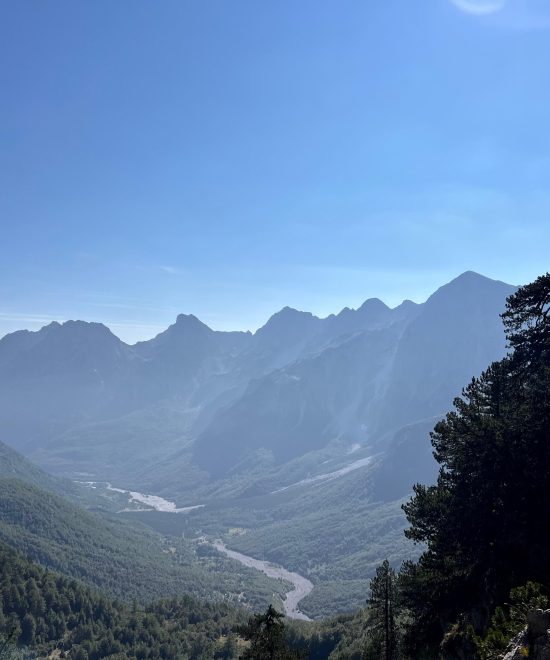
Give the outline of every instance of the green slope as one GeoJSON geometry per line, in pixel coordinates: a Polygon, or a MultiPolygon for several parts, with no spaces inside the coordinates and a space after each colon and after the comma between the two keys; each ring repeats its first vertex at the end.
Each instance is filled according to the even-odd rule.
{"type": "Polygon", "coordinates": [[[0,441],[0,477],[10,477],[17,478],[49,491],[63,494],[78,491],[78,487],[68,480],[55,477],[42,470],[16,451],[4,443],[0,441]]]}
{"type": "Polygon", "coordinates": [[[134,514],[154,529],[174,537],[204,533],[214,538],[221,537],[230,548],[256,558],[269,560],[307,577],[314,583],[314,589],[300,604],[300,609],[311,617],[317,618],[350,611],[363,606],[368,595],[369,581],[380,562],[387,557],[396,568],[405,560],[413,558],[420,552],[402,533],[406,523],[400,500],[387,502],[371,501],[371,472],[366,468],[334,480],[288,490],[280,493],[246,498],[210,501],[205,508],[199,509],[184,517],[154,512],[134,514]]]}
{"type": "MultiPolygon", "coordinates": [[[[242,643],[232,631],[246,620],[246,613],[225,603],[203,603],[191,597],[159,600],[141,607],[126,605],[63,575],[47,570],[0,542],[0,649],[7,638],[12,642],[7,657],[24,659],[50,657],[64,657],[81,660],[140,658],[175,660],[189,659],[202,660],[235,658],[242,649],[242,643]],[[14,647],[20,645],[18,653],[14,647]]],[[[352,616],[338,617],[318,623],[286,622],[287,640],[294,647],[302,649],[309,660],[360,660],[365,644],[365,637],[369,622],[368,613],[363,610],[352,616]]]]}
{"type": "Polygon", "coordinates": [[[116,520],[87,511],[54,494],[14,478],[0,478],[0,539],[43,565],[102,589],[110,595],[129,600],[135,598],[142,603],[156,597],[191,594],[212,600],[225,598],[238,602],[242,592],[246,592],[250,606],[261,608],[271,601],[273,593],[283,593],[283,585],[233,561],[201,552],[200,546],[182,539],[167,541],[161,536],[132,521],[116,520]]]}
{"type": "Polygon", "coordinates": [[[52,475],[43,470],[19,453],[4,443],[0,441],[0,478],[14,478],[52,493],[59,495],[84,506],[113,511],[120,509],[122,505],[119,497],[115,493],[110,493],[108,498],[104,493],[100,494],[89,488],[65,478],[52,475]]]}
{"type": "Polygon", "coordinates": [[[236,623],[243,620],[243,614],[226,604],[205,604],[188,597],[155,603],[142,608],[132,607],[116,602],[77,582],[47,570],[30,561],[0,542],[0,648],[4,637],[33,651],[30,657],[44,657],[56,649],[66,653],[63,657],[93,660],[109,657],[115,658],[212,658],[221,645],[220,640],[230,632],[236,623]]]}

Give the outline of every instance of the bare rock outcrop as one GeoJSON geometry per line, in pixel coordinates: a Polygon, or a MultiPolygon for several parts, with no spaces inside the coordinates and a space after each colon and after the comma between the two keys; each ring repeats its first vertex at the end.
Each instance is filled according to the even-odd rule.
{"type": "Polygon", "coordinates": [[[501,660],[522,660],[527,657],[531,660],[550,660],[550,610],[535,609],[528,613],[527,620],[527,626],[516,637],[512,639],[508,648],[501,660]]]}

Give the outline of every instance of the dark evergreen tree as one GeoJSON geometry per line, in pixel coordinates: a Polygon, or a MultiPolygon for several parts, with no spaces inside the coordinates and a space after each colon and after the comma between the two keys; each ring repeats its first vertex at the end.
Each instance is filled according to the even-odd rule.
{"type": "Polygon", "coordinates": [[[246,640],[250,641],[250,646],[240,658],[248,660],[291,660],[301,657],[298,653],[288,648],[285,636],[284,615],[278,612],[271,604],[264,614],[256,614],[250,618],[247,625],[238,629],[239,634],[246,640]]]}
{"type": "Polygon", "coordinates": [[[367,655],[387,660],[396,660],[398,649],[398,637],[396,623],[399,599],[398,580],[397,574],[386,559],[377,569],[375,575],[370,582],[371,595],[368,602],[370,615],[369,620],[371,627],[369,633],[370,641],[367,655]]]}
{"type": "Polygon", "coordinates": [[[546,522],[550,515],[550,294],[550,278],[548,274],[519,290],[508,299],[503,319],[511,352],[508,357],[490,366],[479,378],[475,378],[454,402],[455,410],[436,426],[432,436],[435,457],[441,466],[436,486],[414,486],[414,497],[403,507],[411,526],[406,533],[409,538],[428,545],[418,562],[407,564],[402,572],[403,593],[413,616],[408,638],[410,655],[435,658],[444,634],[460,619],[463,632],[470,626],[477,632],[485,630],[496,604],[505,600],[511,588],[533,580],[547,585],[550,581],[550,532],[546,522]]]}

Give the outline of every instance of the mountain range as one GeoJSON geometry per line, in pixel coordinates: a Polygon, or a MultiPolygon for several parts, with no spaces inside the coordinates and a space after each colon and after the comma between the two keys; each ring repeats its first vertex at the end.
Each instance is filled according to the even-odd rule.
{"type": "Polygon", "coordinates": [[[210,477],[219,478],[256,458],[273,467],[336,442],[344,448],[380,444],[389,433],[424,418],[443,413],[471,376],[504,353],[505,345],[499,314],[514,287],[468,272],[437,290],[423,305],[406,301],[392,310],[379,300],[369,299],[357,310],[347,309],[323,319],[287,307],[274,315],[256,332],[215,332],[192,315],[179,315],[175,323],[151,340],[127,346],[102,324],[78,321],[54,322],[37,332],[19,331],[0,339],[0,419],[3,440],[50,468],[73,477],[80,473],[121,478],[138,475],[140,462],[159,461],[192,445],[193,463],[210,477]],[[96,451],[99,465],[90,460],[89,449],[96,451]]]}
{"type": "Polygon", "coordinates": [[[179,315],[174,324],[152,339],[128,346],[102,324],[77,321],[51,324],[36,332],[18,331],[0,339],[0,439],[20,451],[51,473],[74,480],[111,482],[118,487],[162,495],[182,506],[206,505],[184,516],[142,514],[146,524],[177,535],[207,533],[222,537],[235,548],[306,573],[317,586],[303,605],[313,615],[324,612],[323,606],[346,609],[364,599],[365,580],[381,557],[390,556],[396,565],[414,551],[400,538],[404,522],[399,504],[417,481],[432,482],[436,472],[428,434],[471,378],[507,352],[500,316],[515,287],[468,271],[437,290],[422,305],[407,301],[392,309],[377,299],[369,299],[356,310],[348,308],[324,318],[286,307],[274,315],[257,332],[215,332],[193,315],[179,315]],[[340,549],[337,553],[321,547],[324,539],[340,549]]]}

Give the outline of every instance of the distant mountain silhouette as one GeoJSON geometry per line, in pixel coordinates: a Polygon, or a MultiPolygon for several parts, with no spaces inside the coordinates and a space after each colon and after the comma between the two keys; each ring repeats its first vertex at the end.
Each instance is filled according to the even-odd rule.
{"type": "Polygon", "coordinates": [[[505,350],[505,340],[499,315],[514,287],[471,273],[465,273],[437,291],[422,305],[408,304],[406,313],[392,323],[393,314],[404,311],[403,307],[391,310],[375,299],[366,302],[358,311],[344,310],[347,316],[366,314],[369,325],[378,329],[360,331],[318,353],[253,381],[237,401],[219,413],[197,439],[195,453],[200,466],[215,473],[227,471],[247,453],[260,448],[269,449],[275,462],[288,460],[308,451],[321,448],[333,440],[364,444],[377,442],[389,432],[422,419],[444,413],[465,384],[488,363],[502,356],[505,350]]]}
{"type": "Polygon", "coordinates": [[[443,413],[470,378],[506,351],[499,315],[514,287],[468,271],[436,291],[423,305],[405,301],[393,310],[374,297],[355,310],[347,308],[324,319],[285,306],[255,333],[214,331],[192,315],[178,315],[176,322],[153,339],[128,346],[101,324],[76,321],[53,323],[36,332],[18,331],[0,339],[0,421],[4,440],[25,451],[45,466],[66,474],[91,473],[128,480],[143,470],[161,480],[164,473],[179,484],[178,471],[189,475],[189,465],[204,479],[220,479],[258,465],[268,470],[329,446],[370,446],[377,451],[390,451],[387,443],[404,427],[443,413]]]}

